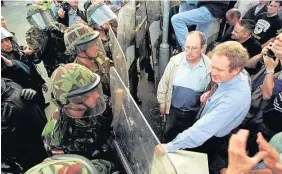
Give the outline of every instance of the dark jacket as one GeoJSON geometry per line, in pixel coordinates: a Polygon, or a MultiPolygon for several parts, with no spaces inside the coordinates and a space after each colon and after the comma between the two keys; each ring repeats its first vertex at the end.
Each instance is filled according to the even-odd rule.
{"type": "MultiPolygon", "coordinates": [[[[43,95],[42,89],[42,85],[45,84],[45,80],[42,77],[38,72],[35,66],[36,61],[33,55],[29,56],[25,55],[22,51],[22,50],[15,49],[11,52],[7,53],[2,52],[1,54],[3,55],[7,58],[11,60],[15,59],[20,61],[29,67],[30,73],[30,75],[25,79],[21,79],[22,83],[20,85],[24,88],[30,88],[36,91],[38,95],[38,100],[40,108],[41,108],[43,112],[45,108],[45,99],[43,95]]],[[[13,74],[16,75],[17,75],[15,71],[13,74]]],[[[15,79],[15,77],[12,77],[10,78],[15,79]]],[[[16,78],[20,78],[18,77],[16,77],[16,78]]]]}
{"type": "Polygon", "coordinates": [[[257,7],[259,4],[249,9],[243,18],[244,19],[249,19],[256,20],[257,17],[261,14],[267,12],[267,5],[266,5],[261,9],[258,11],[256,15],[255,16],[255,11],[257,7]]]}
{"type": "MultiPolygon", "coordinates": [[[[13,51],[8,53],[2,52],[1,54],[7,58],[11,60],[15,59],[23,63],[29,67],[30,71],[30,77],[28,77],[32,80],[26,79],[25,83],[19,84],[24,88],[31,88],[35,90],[36,90],[39,88],[41,89],[42,84],[46,83],[45,82],[45,81],[41,76],[36,69],[34,63],[38,63],[37,60],[34,60],[34,56],[30,55],[32,56],[25,55],[22,51],[23,50],[14,49],[13,51]],[[29,82],[31,83],[28,83],[29,82]]],[[[14,79],[13,77],[12,79],[14,79]]]]}
{"type": "Polygon", "coordinates": [[[30,77],[30,70],[28,66],[21,62],[17,60],[11,60],[13,64],[12,68],[5,65],[3,60],[1,60],[1,77],[11,79],[15,82],[19,84],[21,86],[27,86],[29,80],[31,80],[30,77]]]}
{"type": "MultiPolygon", "coordinates": [[[[65,17],[64,18],[60,18],[59,15],[57,19],[58,22],[63,24],[68,27],[69,27],[69,14],[67,13],[65,13],[65,17]]],[[[77,9],[77,15],[81,17],[83,21],[84,20],[86,23],[87,21],[87,20],[85,12],[81,10],[78,8],[77,9]]]]}
{"type": "Polygon", "coordinates": [[[203,6],[207,8],[212,15],[212,16],[216,18],[220,18],[224,16],[227,11],[228,5],[229,5],[229,1],[199,1],[198,4],[198,8],[203,6]]]}
{"type": "Polygon", "coordinates": [[[1,157],[2,159],[2,163],[13,159],[20,164],[24,171],[30,168],[44,160],[47,156],[43,143],[41,139],[41,134],[47,121],[45,115],[33,101],[26,101],[20,96],[22,89],[19,85],[8,79],[3,78],[1,81],[1,135],[2,145],[1,149],[2,151],[1,157]],[[9,112],[4,112],[4,108],[8,108],[9,112]]]}

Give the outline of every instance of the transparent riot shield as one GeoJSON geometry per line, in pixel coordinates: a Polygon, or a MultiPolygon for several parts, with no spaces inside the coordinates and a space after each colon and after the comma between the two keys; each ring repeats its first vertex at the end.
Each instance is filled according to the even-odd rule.
{"type": "MultiPolygon", "coordinates": [[[[111,89],[114,119],[112,124],[116,135],[115,141],[115,145],[119,152],[119,156],[123,159],[123,163],[126,169],[127,173],[138,174],[147,174],[151,173],[154,155],[154,146],[160,143],[155,134],[152,130],[148,123],[136,104],[131,96],[129,91],[123,83],[117,72],[113,66],[110,71],[111,89]]],[[[154,158],[154,168],[159,169],[154,171],[159,171],[155,174],[164,174],[168,173],[171,174],[176,173],[173,165],[167,155],[163,155],[165,156],[154,158]]]]}
{"type": "Polygon", "coordinates": [[[121,8],[118,15],[118,23],[117,36],[117,40],[120,45],[122,50],[125,54],[126,58],[126,61],[130,62],[128,67],[129,69],[131,65],[135,58],[135,48],[133,49],[129,46],[135,45],[135,13],[136,9],[135,5],[135,1],[129,1],[126,5],[121,8]]]}
{"type": "Polygon", "coordinates": [[[152,51],[151,58],[152,63],[155,74],[155,86],[157,86],[157,84],[160,79],[160,77],[158,77],[159,72],[158,71],[159,67],[158,58],[157,49],[160,47],[156,44],[161,34],[160,21],[159,19],[158,21],[151,22],[153,23],[149,26],[149,34],[152,47],[151,46],[152,51]]]}
{"type": "Polygon", "coordinates": [[[124,84],[114,67],[111,67],[110,72],[111,90],[111,94],[113,113],[114,116],[112,124],[115,135],[114,146],[118,154],[127,173],[132,174],[178,174],[191,173],[204,174],[208,173],[208,162],[206,154],[199,153],[180,150],[174,153],[168,153],[158,157],[154,152],[154,147],[160,143],[160,142],[153,131],[142,113],[133,99],[128,89],[124,84]]]}
{"type": "Polygon", "coordinates": [[[114,64],[115,67],[123,82],[126,86],[127,87],[129,87],[129,83],[128,68],[124,53],[121,48],[119,44],[111,27],[109,29],[110,44],[109,44],[111,51],[114,64]]]}
{"type": "Polygon", "coordinates": [[[159,19],[161,14],[162,9],[162,5],[161,1],[146,1],[146,8],[148,21],[148,25],[149,25],[154,21],[157,19],[159,19]]]}
{"type": "Polygon", "coordinates": [[[145,36],[147,29],[147,16],[146,3],[144,2],[142,3],[141,3],[139,8],[136,12],[136,26],[135,30],[136,42],[136,48],[139,48],[140,45],[145,37],[145,36]]]}

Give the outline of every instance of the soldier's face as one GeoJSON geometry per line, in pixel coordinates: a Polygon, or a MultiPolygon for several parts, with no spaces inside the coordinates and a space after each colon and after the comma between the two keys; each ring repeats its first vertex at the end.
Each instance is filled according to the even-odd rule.
{"type": "Polygon", "coordinates": [[[1,42],[1,51],[7,52],[11,52],[12,50],[12,45],[10,39],[6,38],[7,39],[2,39],[1,42]]]}
{"type": "Polygon", "coordinates": [[[97,57],[98,55],[98,47],[97,43],[94,42],[94,43],[89,46],[86,50],[87,55],[90,57],[97,57]]]}
{"type": "Polygon", "coordinates": [[[103,29],[107,30],[111,27],[110,26],[108,22],[106,23],[105,23],[101,26],[103,29]]]}
{"type": "MultiPolygon", "coordinates": [[[[85,113],[87,110],[86,106],[85,106],[82,104],[80,104],[72,103],[69,108],[70,109],[67,109],[68,114],[72,116],[72,117],[79,118],[83,117],[85,113]]],[[[81,97],[81,102],[82,102],[90,108],[92,108],[91,109],[95,107],[97,102],[100,98],[100,94],[95,91],[91,91],[93,92],[90,92],[82,98],[81,97]]]]}

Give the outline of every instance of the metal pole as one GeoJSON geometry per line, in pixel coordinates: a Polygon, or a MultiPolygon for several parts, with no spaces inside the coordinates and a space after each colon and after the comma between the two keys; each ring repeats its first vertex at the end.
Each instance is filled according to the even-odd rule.
{"type": "Polygon", "coordinates": [[[163,13],[163,25],[162,42],[160,46],[159,68],[159,78],[157,79],[160,79],[163,74],[167,64],[168,64],[169,60],[170,53],[168,41],[168,37],[169,21],[169,16],[170,4],[170,0],[164,0],[164,3],[163,8],[164,6],[163,13]]]}

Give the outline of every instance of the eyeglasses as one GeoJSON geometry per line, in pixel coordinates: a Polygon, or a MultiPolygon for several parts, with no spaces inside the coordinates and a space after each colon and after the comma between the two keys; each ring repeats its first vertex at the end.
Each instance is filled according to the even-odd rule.
{"type": "Polygon", "coordinates": [[[185,51],[195,51],[199,49],[198,47],[192,47],[194,46],[190,47],[185,47],[185,51]]]}

